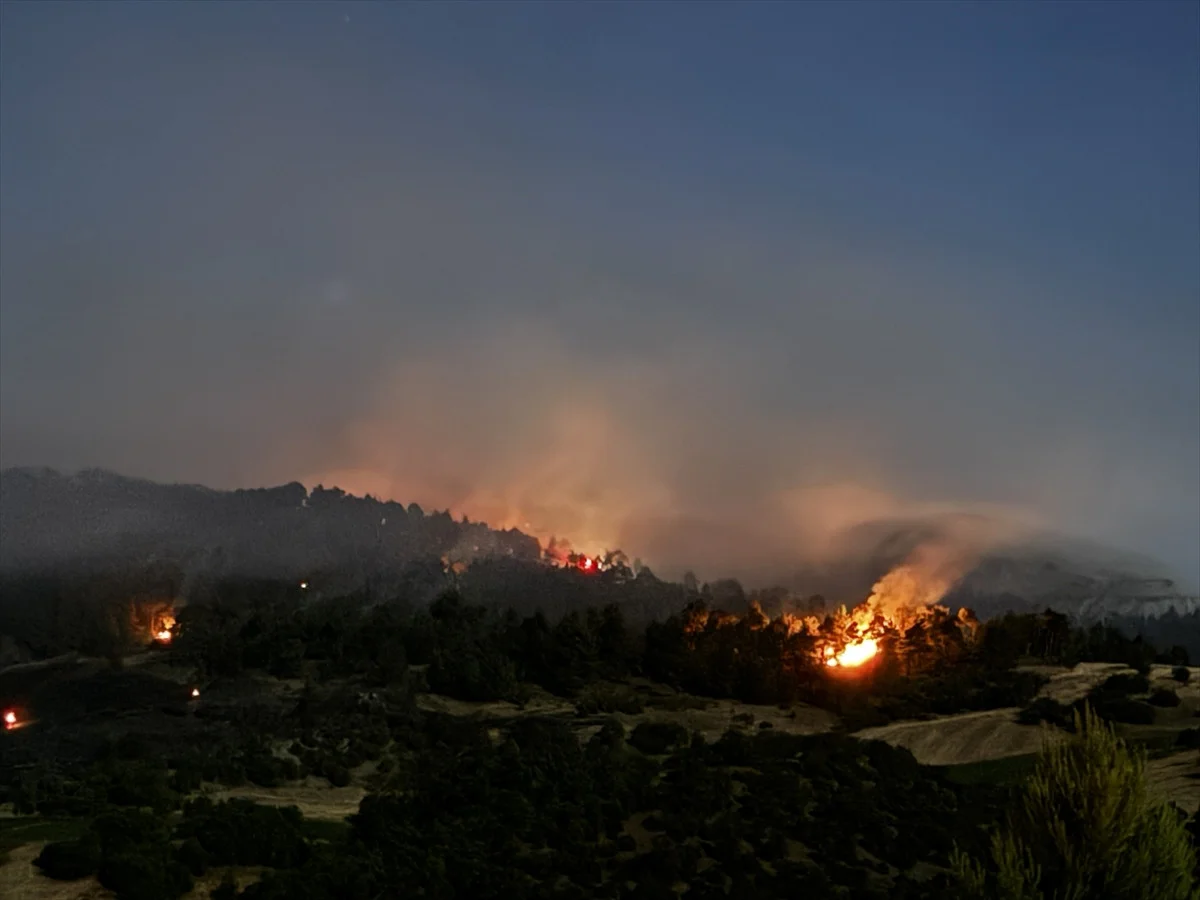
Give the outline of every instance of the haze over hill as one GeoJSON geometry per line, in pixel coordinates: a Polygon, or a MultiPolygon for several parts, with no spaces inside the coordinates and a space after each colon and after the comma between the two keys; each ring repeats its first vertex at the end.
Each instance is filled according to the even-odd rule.
{"type": "Polygon", "coordinates": [[[344,17],[319,4],[4,4],[0,43],[0,453],[4,466],[95,467],[228,489],[298,481],[417,503],[590,546],[632,547],[667,570],[699,565],[750,578],[784,570],[828,536],[864,521],[995,508],[1044,528],[1160,556],[1193,587],[1200,581],[1200,262],[1197,251],[1200,84],[1195,4],[1007,5],[786,4],[685,6],[370,4],[344,17]]]}
{"type": "MultiPolygon", "coordinates": [[[[161,485],[93,469],[69,476],[51,470],[10,469],[0,472],[0,570],[13,571],[170,559],[192,572],[299,578],[334,570],[365,580],[373,572],[439,557],[466,562],[491,555],[536,561],[542,550],[537,540],[516,530],[499,531],[440,512],[350,495],[335,488],[308,490],[298,483],[267,489],[225,492],[192,485],[161,485]]],[[[747,580],[750,587],[786,585],[802,596],[820,592],[836,603],[856,604],[882,577],[900,578],[895,596],[913,603],[948,601],[969,605],[988,615],[1015,608],[1041,609],[1048,605],[1085,618],[1195,613],[1198,602],[1179,589],[1155,562],[1094,545],[1054,538],[986,516],[932,512],[921,517],[882,519],[858,524],[829,535],[809,554],[798,546],[790,569],[778,569],[770,580],[747,580]]],[[[700,555],[693,569],[708,581],[740,573],[718,570],[700,555]]],[[[640,557],[639,547],[628,548],[615,548],[640,557]]]]}

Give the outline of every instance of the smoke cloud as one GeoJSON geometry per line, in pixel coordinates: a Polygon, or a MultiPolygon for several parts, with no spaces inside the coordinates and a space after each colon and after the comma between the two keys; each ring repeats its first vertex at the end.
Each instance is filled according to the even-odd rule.
{"type": "MultiPolygon", "coordinates": [[[[867,135],[853,147],[910,147],[857,167],[814,99],[805,130],[771,145],[674,101],[650,32],[621,65],[596,58],[595,81],[558,94],[551,62],[530,55],[531,79],[491,77],[480,19],[391,22],[386,46],[359,32],[382,7],[363,7],[348,28],[296,11],[201,11],[72,12],[60,29],[23,7],[4,10],[0,143],[0,464],[109,468],[126,474],[228,487],[317,482],[571,540],[580,549],[620,548],[664,574],[734,575],[755,583],[810,572],[835,582],[846,559],[863,571],[891,558],[950,573],[1018,531],[1062,531],[1160,556],[1186,581],[1200,582],[1200,329],[1192,306],[1195,253],[1165,242],[1108,269],[1105,236],[1079,230],[1092,221],[1139,223],[1127,203],[1167,208],[1188,190],[1143,179],[1164,164],[1129,153],[1131,194],[1101,171],[1105,192],[1057,156],[1028,164],[1084,204],[1087,223],[1036,225],[1004,204],[1040,208],[1017,129],[986,135],[986,156],[962,151],[944,125],[867,135]]],[[[1153,131],[1137,96],[1104,107],[1153,131]]],[[[902,85],[877,103],[910,109],[902,85]]],[[[1062,126],[1086,136],[1092,120],[1062,126]]],[[[743,99],[763,86],[730,88],[743,99]]]]}

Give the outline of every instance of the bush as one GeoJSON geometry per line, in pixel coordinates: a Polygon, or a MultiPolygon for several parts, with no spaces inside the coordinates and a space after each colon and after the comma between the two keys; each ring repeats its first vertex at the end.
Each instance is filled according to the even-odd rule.
{"type": "Polygon", "coordinates": [[[632,689],[618,685],[600,683],[589,686],[579,696],[576,701],[576,710],[579,715],[588,715],[620,713],[635,715],[644,711],[645,705],[641,697],[632,689]]]}
{"type": "Polygon", "coordinates": [[[1176,746],[1186,749],[1200,749],[1200,727],[1182,730],[1176,737],[1176,746]]]}
{"type": "Polygon", "coordinates": [[[1147,702],[1155,706],[1169,708],[1178,707],[1182,701],[1174,690],[1163,688],[1154,690],[1147,702]]]}
{"type": "Polygon", "coordinates": [[[94,820],[90,829],[99,839],[103,853],[106,857],[114,854],[133,851],[145,845],[165,844],[168,838],[167,828],[161,820],[152,814],[140,810],[122,809],[103,814],[94,820]]]}
{"type": "Polygon", "coordinates": [[[184,838],[195,837],[215,865],[256,865],[284,868],[300,865],[308,856],[308,846],[300,831],[302,818],[296,807],[280,808],[259,805],[247,800],[236,799],[217,804],[202,798],[189,803],[185,808],[183,821],[178,828],[178,835],[184,838]]]}
{"type": "Polygon", "coordinates": [[[1040,753],[1036,769],[1009,814],[1006,825],[993,835],[990,860],[986,865],[956,850],[952,866],[963,898],[1091,897],[1168,900],[1189,900],[1192,896],[1195,854],[1183,823],[1170,806],[1154,801],[1144,778],[1144,755],[1127,748],[1099,718],[1087,710],[1075,720],[1076,739],[1060,745],[1050,745],[1040,753]]]}
{"type": "Polygon", "coordinates": [[[1096,714],[1105,720],[1127,724],[1142,725],[1152,725],[1156,720],[1156,713],[1155,708],[1147,703],[1122,697],[1112,698],[1095,698],[1093,701],[1096,714]]]}
{"type": "Polygon", "coordinates": [[[190,891],[194,884],[186,867],[175,859],[169,844],[144,845],[128,851],[105,857],[99,869],[99,880],[102,885],[115,893],[119,900],[172,900],[190,891]]]}
{"type": "Polygon", "coordinates": [[[79,839],[50,843],[43,848],[34,863],[47,877],[57,880],[70,881],[87,877],[96,872],[101,860],[101,849],[99,840],[95,835],[89,834],[79,839]]]}
{"type": "Polygon", "coordinates": [[[1073,712],[1072,707],[1061,703],[1051,698],[1039,698],[1018,713],[1017,721],[1023,725],[1036,725],[1043,722],[1059,727],[1067,727],[1071,724],[1073,712]]]}
{"type": "Polygon", "coordinates": [[[638,750],[648,755],[657,755],[667,753],[673,749],[688,744],[689,734],[686,728],[676,723],[664,722],[641,722],[635,728],[627,741],[638,750]]]}
{"type": "Polygon", "coordinates": [[[194,836],[185,840],[179,847],[176,853],[177,860],[194,876],[198,877],[204,875],[208,868],[210,860],[209,854],[194,836]]]}
{"type": "Polygon", "coordinates": [[[1173,679],[1182,684],[1187,684],[1191,678],[1191,673],[1189,668],[1185,666],[1176,666],[1171,673],[1173,679]]]}
{"type": "Polygon", "coordinates": [[[492,647],[481,642],[476,645],[435,651],[426,676],[431,691],[469,702],[486,702],[500,700],[518,701],[521,693],[514,663],[492,647]]]}
{"type": "Polygon", "coordinates": [[[1134,674],[1120,673],[1111,676],[1097,689],[1101,692],[1124,695],[1148,693],[1150,689],[1150,682],[1145,673],[1134,674]]]}

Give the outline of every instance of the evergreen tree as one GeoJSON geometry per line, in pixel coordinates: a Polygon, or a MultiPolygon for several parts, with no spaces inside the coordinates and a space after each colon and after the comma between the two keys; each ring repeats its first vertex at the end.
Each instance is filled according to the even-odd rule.
{"type": "Polygon", "coordinates": [[[957,851],[953,863],[964,897],[997,900],[1200,900],[1200,891],[1194,881],[1195,854],[1182,820],[1170,806],[1155,801],[1147,791],[1144,754],[1128,747],[1087,707],[1075,717],[1076,734],[1072,740],[1043,748],[1034,773],[1010,812],[1005,826],[993,836],[990,867],[957,851]]]}

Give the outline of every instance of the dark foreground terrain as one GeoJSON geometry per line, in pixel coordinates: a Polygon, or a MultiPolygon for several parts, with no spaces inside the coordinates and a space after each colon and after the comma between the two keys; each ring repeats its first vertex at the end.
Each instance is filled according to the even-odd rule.
{"type": "Polygon", "coordinates": [[[183,609],[170,647],[102,659],[74,655],[0,670],[0,697],[20,718],[0,738],[0,771],[7,811],[0,821],[0,893],[17,897],[224,898],[583,898],[966,897],[956,852],[988,863],[991,838],[1013,807],[1043,743],[1069,742],[1085,705],[1150,757],[1148,803],[1175,801],[1193,836],[1200,726],[1197,672],[1144,644],[1101,630],[1073,632],[1053,616],[1008,617],[977,628],[961,617],[928,618],[860,669],[834,672],[811,655],[809,640],[759,616],[729,617],[695,603],[673,618],[637,632],[610,606],[557,621],[492,612],[448,594],[423,613],[352,597],[304,605],[247,600],[243,590],[236,599],[183,609]]]}

